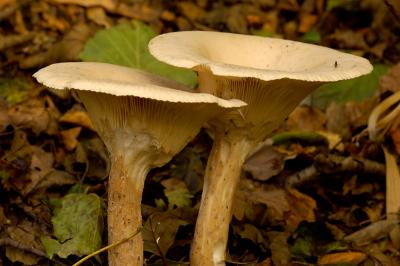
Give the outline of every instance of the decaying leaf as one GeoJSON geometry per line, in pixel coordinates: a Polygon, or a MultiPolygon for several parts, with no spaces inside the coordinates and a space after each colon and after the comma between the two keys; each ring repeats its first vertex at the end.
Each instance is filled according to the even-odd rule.
{"type": "Polygon", "coordinates": [[[61,131],[60,134],[63,140],[64,145],[66,149],[70,151],[75,149],[79,143],[77,139],[82,129],[81,127],[76,127],[74,128],[73,128],[61,131]]]}
{"type": "Polygon", "coordinates": [[[18,104],[11,107],[8,111],[8,115],[13,125],[18,127],[31,129],[35,134],[38,134],[49,130],[54,131],[50,126],[53,118],[50,116],[49,109],[45,100],[40,99],[36,98],[31,98],[33,99],[26,100],[18,104]]]}
{"type": "Polygon", "coordinates": [[[253,178],[258,180],[265,181],[277,174],[283,169],[284,165],[284,160],[286,156],[280,153],[274,149],[273,145],[264,143],[255,150],[246,160],[243,166],[243,169],[251,174],[253,178]]]}
{"type": "Polygon", "coordinates": [[[103,211],[104,207],[101,198],[94,194],[82,194],[72,193],[62,198],[60,207],[54,210],[55,214],[52,219],[54,230],[54,236],[58,239],[56,240],[44,235],[41,239],[48,255],[51,259],[56,253],[60,258],[65,258],[70,255],[80,256],[89,254],[100,248],[102,244],[103,218],[103,211]]]}
{"type": "Polygon", "coordinates": [[[297,130],[308,131],[316,131],[323,130],[327,119],[325,114],[320,110],[316,108],[309,106],[298,106],[289,116],[287,122],[288,129],[293,131],[297,130]]]}
{"type": "Polygon", "coordinates": [[[67,123],[82,127],[95,131],[95,130],[91,121],[87,113],[82,107],[82,106],[77,104],[63,115],[64,116],[61,116],[59,120],[60,122],[67,123]]]}
{"type": "Polygon", "coordinates": [[[288,237],[288,233],[285,232],[271,231],[267,234],[270,241],[270,247],[272,255],[272,258],[273,264],[279,266],[283,266],[288,265],[291,256],[289,248],[287,241],[288,237]]]}
{"type": "Polygon", "coordinates": [[[142,234],[144,242],[144,250],[152,253],[157,255],[164,258],[168,250],[174,242],[176,233],[181,225],[185,225],[189,224],[189,222],[178,217],[171,212],[158,212],[152,214],[147,220],[142,231],[142,234]]]}
{"type": "Polygon", "coordinates": [[[365,260],[366,260],[367,256],[365,253],[359,252],[343,252],[339,253],[334,253],[322,256],[318,261],[318,265],[325,265],[323,266],[334,265],[343,264],[348,265],[346,264],[353,265],[357,265],[365,260]]]}
{"type": "Polygon", "coordinates": [[[58,62],[69,61],[79,61],[79,54],[82,50],[84,46],[87,39],[94,33],[95,29],[91,27],[86,24],[76,24],[64,37],[61,41],[54,44],[49,50],[24,58],[20,60],[20,67],[24,69],[31,68],[36,68],[43,67],[50,64],[58,62]]]}
{"type": "Polygon", "coordinates": [[[316,208],[316,203],[314,199],[294,189],[269,188],[269,189],[259,186],[242,186],[238,189],[236,202],[238,202],[238,206],[234,206],[234,214],[241,216],[245,213],[242,212],[238,212],[237,208],[243,204],[243,207],[247,205],[252,209],[257,204],[265,204],[267,207],[267,215],[270,220],[269,222],[285,221],[288,227],[288,228],[295,229],[301,221],[315,221],[315,216],[314,212],[316,208]],[[242,203],[237,201],[241,199],[242,203]]]}
{"type": "Polygon", "coordinates": [[[170,178],[162,181],[161,180],[161,184],[165,187],[164,192],[168,200],[168,208],[171,209],[183,207],[190,207],[192,204],[191,200],[193,196],[189,191],[186,185],[182,180],[175,178],[170,178]]]}

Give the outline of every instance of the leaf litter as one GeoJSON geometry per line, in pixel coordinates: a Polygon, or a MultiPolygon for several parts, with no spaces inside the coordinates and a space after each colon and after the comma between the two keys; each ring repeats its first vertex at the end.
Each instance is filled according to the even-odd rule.
{"type": "MultiPolygon", "coordinates": [[[[272,0],[254,1],[129,1],[100,0],[90,4],[82,0],[42,1],[7,1],[0,1],[0,173],[1,188],[0,215],[2,253],[0,257],[2,264],[49,265],[48,257],[56,263],[70,265],[80,257],[107,244],[103,228],[109,166],[108,154],[78,100],[67,93],[56,93],[38,88],[30,79],[30,70],[55,62],[84,60],[99,61],[144,68],[193,86],[197,83],[193,74],[165,68],[152,61],[146,50],[146,42],[158,33],[179,30],[215,30],[286,38],[326,45],[368,57],[375,65],[374,73],[357,80],[334,84],[321,89],[308,100],[309,105],[297,108],[266,145],[249,157],[235,201],[229,244],[228,255],[230,264],[265,265],[395,265],[400,264],[395,220],[388,219],[394,211],[386,212],[385,166],[389,172],[396,171],[399,153],[399,125],[397,119],[379,142],[369,138],[366,130],[371,111],[383,100],[399,89],[399,66],[389,67],[400,61],[397,31],[400,26],[396,17],[400,12],[395,2],[368,0],[356,1],[310,0],[276,1],[272,0]],[[132,17],[145,22],[131,22],[132,17]],[[134,60],[136,51],[141,51],[139,57],[134,60]]],[[[204,131],[169,164],[150,173],[146,183],[143,207],[146,265],[178,265],[187,261],[201,194],[202,178],[212,138],[204,131]]],[[[90,261],[91,265],[106,265],[106,254],[101,254],[90,261]]]]}

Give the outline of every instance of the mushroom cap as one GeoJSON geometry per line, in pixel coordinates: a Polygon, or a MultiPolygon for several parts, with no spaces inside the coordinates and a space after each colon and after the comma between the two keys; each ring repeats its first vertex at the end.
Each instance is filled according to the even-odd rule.
{"type": "Polygon", "coordinates": [[[74,89],[84,91],[100,92],[117,96],[135,96],[141,98],[152,99],[158,101],[181,103],[214,103],[225,108],[234,108],[246,105],[245,103],[239,100],[225,100],[206,93],[200,93],[190,92],[190,89],[179,83],[139,70],[121,66],[104,63],[86,62],[69,62],[65,63],[56,63],[41,69],[33,75],[38,81],[48,87],[55,89],[74,89]]]}
{"type": "Polygon", "coordinates": [[[260,79],[266,81],[286,78],[307,81],[329,82],[352,78],[372,72],[372,65],[364,58],[341,52],[325,47],[293,41],[265,37],[226,33],[203,31],[184,31],[169,33],[157,36],[150,41],[149,48],[151,54],[161,61],[176,66],[194,69],[209,68],[214,75],[236,77],[248,77],[260,79]]]}

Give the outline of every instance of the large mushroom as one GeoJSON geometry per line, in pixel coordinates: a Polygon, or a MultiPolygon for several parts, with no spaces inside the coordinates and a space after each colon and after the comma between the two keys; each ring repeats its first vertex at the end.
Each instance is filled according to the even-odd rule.
{"type": "Polygon", "coordinates": [[[198,72],[199,85],[198,90],[227,99],[238,98],[249,104],[241,110],[241,116],[234,115],[215,120],[211,125],[214,131],[214,143],[208,162],[205,175],[202,199],[191,250],[191,266],[224,265],[229,224],[231,219],[233,197],[240,177],[242,165],[246,157],[256,144],[270,134],[305,97],[321,84],[355,77],[369,73],[373,68],[366,59],[320,46],[285,40],[227,33],[191,31],[193,32],[177,32],[160,35],[151,40],[149,45],[150,51],[156,58],[171,65],[193,69],[198,72]]]}
{"type": "MultiPolygon", "coordinates": [[[[44,68],[35,73],[34,77],[41,83],[51,88],[58,89],[71,89],[75,90],[83,102],[100,136],[103,140],[110,154],[112,163],[110,174],[108,192],[108,237],[110,243],[115,243],[134,234],[142,226],[141,207],[141,201],[144,182],[148,171],[152,168],[164,165],[188,143],[195,136],[206,121],[228,108],[232,109],[245,105],[241,100],[223,100],[209,94],[188,92],[183,86],[176,83],[145,72],[124,67],[101,63],[81,63],[64,63],[54,64],[44,68]]],[[[143,246],[141,234],[120,245],[109,250],[109,265],[143,265],[143,246]]]]}

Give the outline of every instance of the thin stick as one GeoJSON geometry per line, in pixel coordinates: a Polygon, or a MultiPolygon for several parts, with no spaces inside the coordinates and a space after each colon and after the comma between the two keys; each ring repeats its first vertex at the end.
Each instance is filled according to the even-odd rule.
{"type": "Polygon", "coordinates": [[[71,266],[78,266],[90,258],[102,252],[112,248],[121,244],[136,236],[141,231],[141,227],[139,228],[138,228],[136,232],[130,236],[119,241],[115,243],[113,243],[102,248],[86,256],[71,266]]]}

